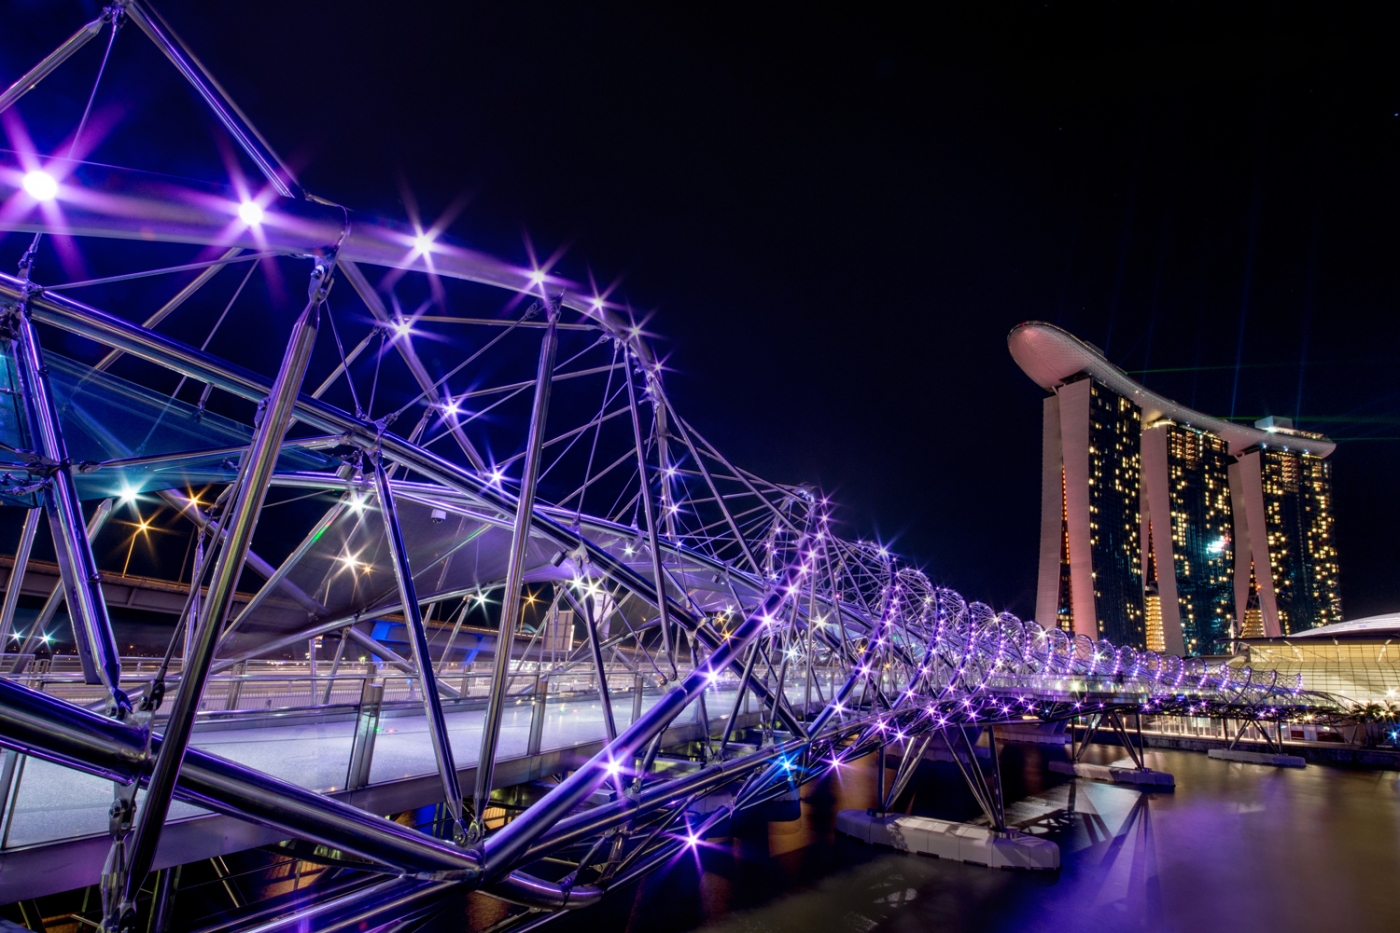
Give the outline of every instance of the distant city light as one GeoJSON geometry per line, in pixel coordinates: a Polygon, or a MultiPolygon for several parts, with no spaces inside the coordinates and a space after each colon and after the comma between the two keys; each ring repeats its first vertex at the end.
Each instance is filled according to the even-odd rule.
{"type": "Polygon", "coordinates": [[[53,199],[57,196],[58,186],[54,178],[42,170],[32,170],[21,179],[24,190],[37,201],[48,201],[53,199]]]}
{"type": "Polygon", "coordinates": [[[264,218],[264,212],[261,206],[253,201],[245,201],[238,207],[238,215],[244,223],[250,226],[255,226],[260,224],[264,218]]]}

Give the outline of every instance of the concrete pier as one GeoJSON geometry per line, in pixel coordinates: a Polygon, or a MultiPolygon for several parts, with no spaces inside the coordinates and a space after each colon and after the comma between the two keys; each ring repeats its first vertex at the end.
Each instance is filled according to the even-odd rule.
{"type": "Polygon", "coordinates": [[[996,868],[1027,870],[1057,870],[1060,866],[1059,847],[1051,841],[1015,832],[1001,835],[986,827],[922,817],[891,814],[873,815],[868,811],[851,809],[839,811],[835,828],[840,832],[871,844],[888,846],[900,851],[932,856],[996,868]]]}
{"type": "Polygon", "coordinates": [[[1210,749],[1207,754],[1209,758],[1213,759],[1248,763],[1279,767],[1300,768],[1306,768],[1306,761],[1303,757],[1294,755],[1248,751],[1236,749],[1210,749]]]}
{"type": "Polygon", "coordinates": [[[1050,761],[1049,768],[1052,772],[1071,775],[1080,778],[1118,784],[1134,785],[1154,790],[1174,790],[1174,777],[1169,773],[1137,768],[1116,763],[1112,765],[1104,765],[1063,761],[1050,761]]]}

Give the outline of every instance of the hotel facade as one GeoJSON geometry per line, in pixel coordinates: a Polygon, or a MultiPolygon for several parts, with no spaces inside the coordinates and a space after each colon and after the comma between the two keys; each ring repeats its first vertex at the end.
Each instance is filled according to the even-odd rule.
{"type": "Polygon", "coordinates": [[[1203,415],[1146,389],[1111,364],[1098,349],[1051,325],[1033,321],[1016,327],[1007,338],[1012,356],[1029,377],[1048,392],[1043,404],[1042,513],[1036,611],[1039,622],[1098,639],[1182,655],[1227,654],[1236,638],[1285,636],[1342,620],[1331,499],[1331,454],[1336,444],[1321,435],[1294,430],[1285,419],[1266,419],[1251,427],[1203,415]]]}

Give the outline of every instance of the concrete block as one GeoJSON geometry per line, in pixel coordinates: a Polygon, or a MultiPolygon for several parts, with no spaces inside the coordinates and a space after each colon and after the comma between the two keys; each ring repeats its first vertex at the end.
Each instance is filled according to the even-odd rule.
{"type": "Polygon", "coordinates": [[[1209,758],[1220,760],[1233,761],[1279,767],[1306,768],[1306,760],[1300,756],[1225,749],[1210,749],[1207,754],[1209,758]]]}
{"type": "Polygon", "coordinates": [[[1124,768],[1111,768],[1113,783],[1128,784],[1156,790],[1174,790],[1174,776],[1169,773],[1146,769],[1124,768]]]}
{"type": "Polygon", "coordinates": [[[958,857],[960,861],[989,866],[992,864],[991,830],[985,827],[962,824],[951,829],[950,834],[958,840],[958,857]]]}
{"type": "Polygon", "coordinates": [[[887,814],[883,816],[872,816],[863,810],[842,810],[837,814],[836,827],[837,831],[870,844],[875,844],[893,846],[889,825],[900,818],[895,814],[887,814]]]}
{"type": "Polygon", "coordinates": [[[1049,840],[1023,834],[1007,837],[991,837],[990,842],[992,850],[992,860],[988,863],[994,867],[1023,870],[1057,870],[1060,866],[1060,852],[1057,844],[1049,840]]]}
{"type": "Polygon", "coordinates": [[[1174,790],[1174,776],[1169,773],[1145,769],[1140,770],[1130,767],[1103,765],[1062,761],[1050,761],[1049,768],[1052,772],[1071,775],[1080,778],[1118,784],[1132,785],[1155,790],[1174,790]]]}
{"type": "Polygon", "coordinates": [[[836,827],[838,831],[874,844],[886,845],[901,851],[932,856],[998,868],[1026,870],[1054,870],[1060,868],[1059,847],[1051,841],[1018,833],[999,836],[986,827],[920,817],[891,815],[873,816],[866,811],[844,810],[838,813],[836,827]]]}
{"type": "Polygon", "coordinates": [[[923,817],[903,817],[900,822],[910,844],[911,851],[926,855],[957,860],[960,854],[958,837],[951,831],[959,824],[923,817]]]}
{"type": "Polygon", "coordinates": [[[843,834],[868,843],[869,839],[869,834],[866,822],[858,818],[857,814],[862,814],[862,811],[854,810],[840,810],[837,815],[835,826],[836,831],[843,834]]]}

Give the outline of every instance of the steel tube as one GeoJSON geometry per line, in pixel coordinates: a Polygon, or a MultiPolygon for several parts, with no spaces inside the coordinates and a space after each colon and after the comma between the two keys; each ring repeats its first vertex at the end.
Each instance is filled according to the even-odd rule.
{"type": "MultiPolygon", "coordinates": [[[[392,327],[395,322],[382,300],[356,264],[352,262],[341,263],[341,272],[381,326],[392,327]]],[[[443,404],[442,394],[417,355],[410,340],[405,337],[393,339],[393,344],[409,369],[411,374],[430,403],[441,408],[443,404]]],[[[444,420],[448,420],[448,428],[458,445],[474,468],[483,473],[487,470],[486,462],[468,438],[461,427],[450,414],[444,413],[444,420]]]]}
{"type": "MultiPolygon", "coordinates": [[[[148,329],[156,327],[171,313],[179,307],[223,269],[227,263],[219,263],[208,267],[200,272],[198,276],[180,290],[144,321],[142,326],[148,329]]],[[[122,351],[112,350],[101,359],[93,368],[99,371],[105,371],[121,357],[122,351]]],[[[221,259],[231,260],[242,252],[241,247],[233,247],[225,251],[221,259]]]]}
{"type": "Polygon", "coordinates": [[[750,647],[730,713],[722,733],[719,751],[719,757],[723,758],[735,724],[740,714],[743,701],[748,690],[758,653],[756,647],[750,647]]]}
{"type": "Polygon", "coordinates": [[[230,623],[226,630],[221,636],[221,645],[225,643],[231,634],[283,583],[285,578],[302,558],[321,537],[329,526],[337,519],[345,507],[345,499],[336,501],[308,532],[297,546],[282,562],[253,597],[230,623]]]}
{"type": "Polygon", "coordinates": [[[382,459],[376,459],[374,467],[375,486],[390,547],[390,558],[414,653],[422,701],[445,798],[457,831],[462,833],[463,799],[452,748],[443,713],[420,605],[416,593],[412,572],[389,481],[382,459]]]}
{"type": "MultiPolygon", "coordinates": [[[[19,649],[18,654],[25,655],[29,653],[35,641],[53,619],[58,609],[65,601],[65,588],[61,580],[51,591],[19,649]]],[[[112,500],[108,499],[102,501],[89,519],[85,531],[90,544],[110,516],[112,509],[112,500]]],[[[16,674],[21,672],[24,662],[23,658],[17,658],[9,673],[16,674]]],[[[69,619],[75,627],[76,619],[69,619]]]]}
{"type": "Polygon", "coordinates": [[[548,795],[483,842],[480,848],[482,868],[491,877],[499,876],[525,852],[534,840],[596,790],[608,778],[608,768],[614,762],[632,761],[710,682],[709,673],[734,664],[741,653],[767,626],[789,595],[785,589],[796,581],[797,575],[793,569],[756,612],[750,616],[714,651],[705,667],[695,669],[605,748],[581,766],[548,795]]]}
{"type": "MultiPolygon", "coordinates": [[[[38,320],[111,346],[243,398],[256,401],[267,395],[271,386],[265,378],[214,359],[203,352],[56,293],[34,297],[29,305],[38,320]]],[[[384,451],[394,460],[508,517],[517,512],[514,498],[493,488],[488,481],[434,454],[387,433],[380,438],[384,451]]],[[[584,548],[590,560],[609,577],[654,603],[657,597],[652,585],[610,554],[553,519],[547,518],[535,511],[535,530],[547,536],[555,546],[570,551],[584,548]]],[[[374,427],[320,400],[304,395],[297,404],[296,419],[331,433],[343,434],[369,449],[375,445],[377,432],[374,427]]],[[[20,298],[26,294],[24,282],[0,272],[0,294],[20,298]]],[[[672,600],[671,615],[694,625],[685,609],[672,600]]]]}
{"type": "Polygon", "coordinates": [[[236,929],[241,933],[359,933],[367,929],[383,929],[384,924],[423,918],[439,907],[439,902],[454,887],[446,883],[410,878],[398,878],[379,882],[362,889],[326,899],[298,905],[278,917],[248,926],[220,925],[212,929],[221,932],[236,929]]]}
{"type": "MultiPolygon", "coordinates": [[[[326,612],[325,607],[283,576],[279,577],[277,569],[250,548],[245,557],[246,567],[271,582],[276,577],[276,585],[311,614],[320,615],[326,612]]],[[[156,493],[179,512],[188,516],[199,528],[211,527],[215,535],[223,535],[223,529],[219,522],[212,519],[179,489],[167,489],[156,493]]]]}
{"type": "Polygon", "coordinates": [[[15,338],[14,360],[20,377],[26,419],[30,427],[31,441],[50,465],[50,485],[40,496],[49,519],[69,612],[86,683],[103,685],[110,692],[113,712],[122,716],[131,706],[119,686],[121,671],[120,658],[101,589],[100,578],[87,534],[57,409],[35,329],[26,303],[12,316],[15,338]]]}
{"type": "Polygon", "coordinates": [[[666,597],[668,592],[658,544],[658,537],[651,500],[650,486],[632,370],[631,361],[624,359],[624,377],[627,387],[636,452],[638,476],[640,485],[639,495],[642,501],[655,587],[658,598],[657,605],[666,659],[674,678],[677,672],[676,661],[671,636],[666,597]]]}
{"type": "Polygon", "coordinates": [[[617,731],[607,679],[605,666],[594,614],[594,602],[591,596],[585,596],[583,603],[584,617],[591,652],[597,676],[600,703],[604,718],[606,732],[609,742],[616,739],[617,731]]]}
{"type": "MultiPolygon", "coordinates": [[[[220,525],[208,517],[201,508],[180,489],[157,490],[156,495],[165,501],[180,514],[185,515],[201,529],[211,526],[215,533],[222,534],[220,525]]],[[[129,458],[133,451],[103,426],[100,420],[88,416],[85,425],[109,450],[123,458],[129,458]]],[[[326,608],[289,581],[281,580],[280,585],[284,591],[312,614],[324,614],[326,608]]],[[[276,569],[250,549],[246,559],[247,567],[266,579],[276,576],[276,569]]],[[[310,441],[315,445],[323,444],[327,439],[321,438],[310,441]]],[[[70,400],[70,405],[81,413],[81,406],[70,400]]],[[[246,452],[247,448],[238,448],[240,456],[246,452]]],[[[265,397],[265,391],[257,399],[265,397]]]]}
{"type": "Polygon", "coordinates": [[[195,89],[237,143],[283,197],[302,198],[306,195],[295,178],[227,94],[154,10],[147,10],[139,0],[127,0],[125,7],[127,14],[166,56],[195,89]]]}
{"type": "MultiPolygon", "coordinates": [[[[264,219],[255,229],[235,222],[241,199],[230,189],[190,181],[175,185],[165,176],[56,158],[48,163],[52,171],[72,181],[62,185],[63,225],[55,228],[36,212],[2,220],[0,230],[170,242],[308,255],[330,243],[340,242],[339,260],[439,275],[527,294],[538,294],[541,286],[533,269],[520,267],[438,238],[427,252],[420,250],[416,232],[324,202],[286,198],[264,205],[264,219]]],[[[598,306],[589,290],[554,276],[545,277],[546,287],[561,289],[560,305],[597,321],[647,362],[655,362],[650,347],[631,330],[631,321],[608,308],[598,306]]],[[[22,164],[11,154],[1,154],[0,202],[21,191],[22,164]]]]}
{"type": "MultiPolygon", "coordinates": [[[[270,386],[264,378],[215,359],[198,350],[61,295],[35,295],[28,305],[37,320],[98,341],[246,399],[259,400],[269,392],[270,386]]],[[[436,455],[387,433],[380,438],[385,453],[417,472],[504,515],[515,514],[513,498],[491,487],[489,482],[436,455]]],[[[556,547],[570,552],[583,548],[589,559],[604,575],[656,605],[661,598],[667,600],[671,617],[691,626],[698,624],[685,608],[605,550],[537,509],[533,517],[535,531],[547,537],[556,547]]],[[[362,438],[366,447],[374,445],[375,428],[320,400],[304,395],[297,403],[296,417],[320,430],[362,438]]],[[[22,281],[0,272],[0,294],[19,298],[28,294],[22,281]]],[[[718,640],[702,629],[700,637],[713,647],[718,640]]],[[[752,686],[757,695],[766,697],[766,692],[756,680],[752,686]]],[[[332,622],[326,631],[345,624],[332,622]]],[[[369,619],[371,609],[359,615],[369,619]]]]}
{"type": "MultiPolygon", "coordinates": [[[[761,573],[760,563],[751,551],[748,543],[718,489],[709,470],[692,441],[684,421],[677,417],[663,393],[662,399],[666,407],[671,413],[680,432],[681,439],[690,453],[705,482],[743,554],[756,574],[761,573]]],[[[659,386],[657,390],[660,395],[661,391],[659,386]]]]}
{"type": "MultiPolygon", "coordinates": [[[[474,886],[480,874],[473,854],[413,829],[200,750],[188,748],[176,787],[176,796],[183,801],[337,849],[428,881],[453,881],[474,886]]],[[[145,738],[139,730],[9,681],[0,679],[0,746],[115,782],[130,784],[144,773],[145,738]]],[[[489,892],[520,903],[548,907],[580,907],[597,900],[600,890],[576,885],[571,892],[522,872],[512,872],[494,883],[489,892]]],[[[162,737],[152,737],[152,753],[159,753],[162,737]]]]}
{"type": "Polygon", "coordinates": [[[101,32],[104,25],[111,18],[105,14],[84,26],[0,94],[0,113],[4,112],[101,32]]]}
{"type": "Polygon", "coordinates": [[[201,619],[167,724],[162,751],[156,758],[146,798],[137,818],[121,895],[106,923],[109,930],[125,929],[134,920],[136,895],[151,865],[168,810],[221,631],[228,620],[236,588],[267,491],[269,481],[314,347],[320,310],[333,273],[333,261],[321,261],[315,266],[308,302],[291,329],[286,351],[245,459],[241,462],[223,542],[213,569],[201,619]]]}
{"type": "Polygon", "coordinates": [[[25,518],[5,594],[3,603],[0,607],[0,653],[3,653],[11,635],[14,617],[34,540],[42,513],[39,508],[28,510],[25,518]]]}
{"type": "Polygon", "coordinates": [[[549,326],[545,331],[541,344],[519,496],[517,501],[499,622],[496,656],[478,760],[474,798],[473,826],[477,833],[483,833],[482,813],[490,794],[514,634],[520,612],[520,591],[523,583],[525,555],[533,522],[533,509],[550,394],[557,339],[558,308],[552,305],[548,311],[549,326]]]}
{"type": "MultiPolygon", "coordinates": [[[[408,872],[472,872],[475,864],[470,855],[444,842],[320,794],[261,773],[196,748],[188,748],[176,787],[178,799],[357,855],[372,862],[408,872]]],[[[144,737],[138,729],[0,678],[0,745],[110,781],[127,784],[144,773],[144,737]]],[[[163,738],[152,737],[152,752],[158,752],[163,738]]]]}

